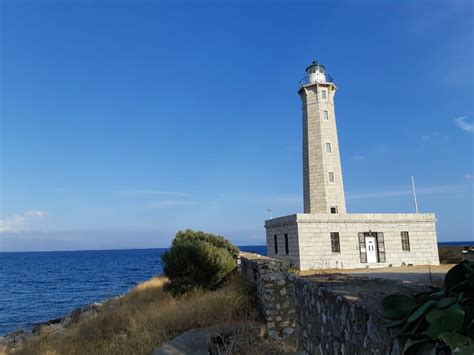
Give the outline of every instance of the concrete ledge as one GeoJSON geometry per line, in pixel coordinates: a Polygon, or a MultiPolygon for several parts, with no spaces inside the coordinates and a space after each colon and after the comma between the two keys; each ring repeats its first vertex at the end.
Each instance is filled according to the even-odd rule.
{"type": "Polygon", "coordinates": [[[361,214],[305,214],[303,213],[284,216],[265,221],[265,228],[282,226],[299,223],[325,223],[329,222],[342,223],[394,223],[401,222],[405,223],[422,222],[437,222],[436,217],[434,213],[409,213],[405,214],[401,213],[397,214],[373,214],[369,213],[361,214]]]}

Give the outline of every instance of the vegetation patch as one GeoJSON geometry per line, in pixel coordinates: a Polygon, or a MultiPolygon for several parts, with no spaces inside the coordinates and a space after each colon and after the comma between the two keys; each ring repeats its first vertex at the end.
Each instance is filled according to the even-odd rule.
{"type": "Polygon", "coordinates": [[[174,297],[163,289],[168,282],[168,278],[156,277],[139,285],[129,293],[106,302],[95,316],[82,317],[60,330],[55,327],[43,326],[37,335],[31,337],[22,345],[15,349],[10,349],[10,353],[27,355],[42,354],[54,355],[59,354],[76,355],[113,354],[150,354],[156,346],[188,330],[226,323],[243,322],[255,319],[255,302],[253,292],[240,276],[232,274],[216,291],[194,291],[182,296],[174,297]]]}
{"type": "Polygon", "coordinates": [[[397,330],[393,335],[400,338],[404,346],[403,353],[412,354],[427,352],[434,354],[448,354],[469,355],[474,354],[474,263],[466,260],[453,267],[445,276],[443,287],[434,289],[429,293],[421,293],[414,296],[395,294],[385,297],[382,303],[385,318],[390,321],[389,327],[397,330]]]}
{"type": "Polygon", "coordinates": [[[235,269],[236,265],[236,259],[239,252],[239,249],[223,237],[198,231],[186,230],[177,233],[170,249],[161,256],[164,264],[164,273],[171,281],[166,287],[175,294],[184,293],[191,290],[202,289],[215,289],[227,275],[235,269]]]}

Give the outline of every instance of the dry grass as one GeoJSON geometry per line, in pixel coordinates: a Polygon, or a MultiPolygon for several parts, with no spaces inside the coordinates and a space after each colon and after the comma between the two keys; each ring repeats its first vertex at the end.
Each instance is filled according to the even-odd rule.
{"type": "Polygon", "coordinates": [[[43,328],[39,335],[16,351],[15,354],[46,354],[50,355],[65,354],[71,355],[76,354],[150,354],[156,346],[190,329],[209,326],[221,323],[228,323],[247,320],[254,317],[254,296],[243,280],[235,274],[220,289],[213,291],[203,291],[175,298],[163,290],[163,285],[168,281],[162,277],[156,277],[139,285],[130,292],[121,297],[110,300],[104,306],[102,311],[93,317],[85,317],[72,324],[62,331],[56,333],[49,328],[43,328]]]}
{"type": "Polygon", "coordinates": [[[465,257],[462,252],[465,248],[466,247],[460,246],[442,246],[438,248],[439,254],[440,263],[445,264],[455,264],[461,262],[465,259],[465,257]]]}

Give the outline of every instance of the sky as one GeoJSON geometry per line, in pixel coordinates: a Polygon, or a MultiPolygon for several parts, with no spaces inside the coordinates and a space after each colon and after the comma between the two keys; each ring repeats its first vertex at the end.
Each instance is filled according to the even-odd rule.
{"type": "Polygon", "coordinates": [[[312,59],[323,63],[337,85],[335,104],[347,206],[350,213],[414,213],[410,176],[415,176],[420,212],[436,212],[439,241],[474,240],[474,90],[474,10],[472,1],[103,1],[26,1],[0,0],[1,52],[0,143],[0,251],[167,247],[177,230],[191,228],[222,234],[238,245],[264,245],[264,221],[270,217],[267,209],[273,210],[273,217],[303,212],[301,128],[301,103],[297,93],[298,84],[312,59]]]}

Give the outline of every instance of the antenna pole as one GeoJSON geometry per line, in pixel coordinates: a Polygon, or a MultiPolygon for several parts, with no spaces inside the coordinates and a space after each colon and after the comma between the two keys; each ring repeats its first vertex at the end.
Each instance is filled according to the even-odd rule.
{"type": "Polygon", "coordinates": [[[272,209],[268,208],[267,209],[267,210],[270,214],[270,219],[272,219],[272,211],[273,213],[272,209]]]}
{"type": "Polygon", "coordinates": [[[412,182],[412,186],[413,192],[414,202],[416,213],[420,213],[418,211],[418,207],[416,193],[414,177],[412,175],[411,177],[412,182]]]}

